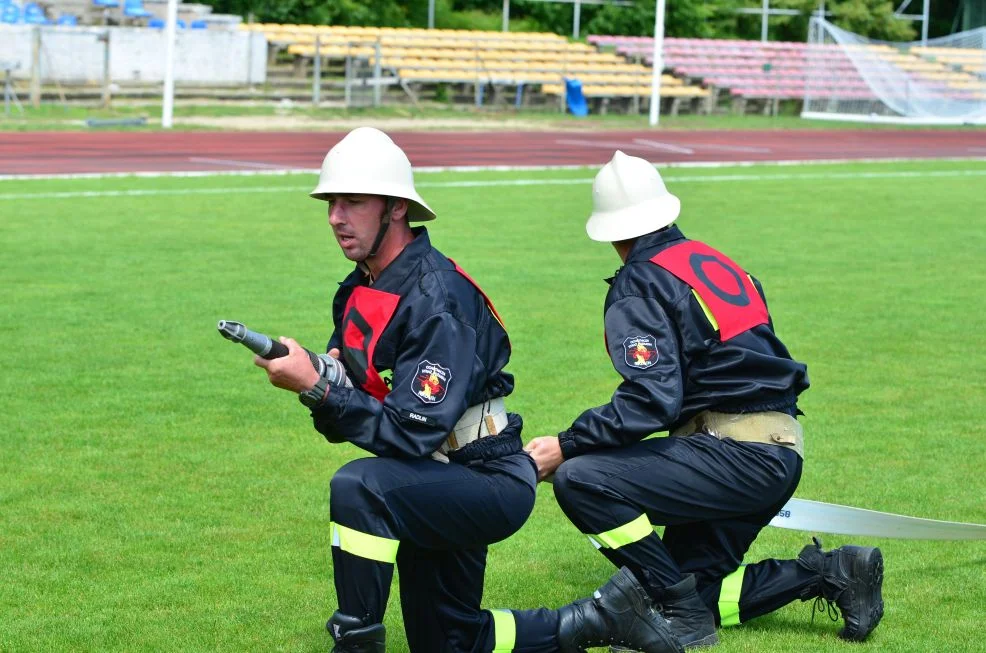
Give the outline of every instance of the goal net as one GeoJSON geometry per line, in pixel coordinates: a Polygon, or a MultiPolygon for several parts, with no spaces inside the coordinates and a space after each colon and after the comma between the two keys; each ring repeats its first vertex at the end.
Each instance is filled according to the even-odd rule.
{"type": "Polygon", "coordinates": [[[986,27],[931,40],[924,47],[918,42],[886,42],[869,39],[841,29],[818,17],[813,17],[810,23],[806,59],[805,97],[802,114],[803,118],[922,124],[986,124],[986,27]]]}

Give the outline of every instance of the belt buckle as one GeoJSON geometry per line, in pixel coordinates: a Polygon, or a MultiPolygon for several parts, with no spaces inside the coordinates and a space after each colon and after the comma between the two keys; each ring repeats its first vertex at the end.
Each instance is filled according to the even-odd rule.
{"type": "Polygon", "coordinates": [[[695,427],[696,431],[706,434],[721,440],[724,436],[712,427],[707,417],[704,413],[700,413],[695,419],[695,427]]]}

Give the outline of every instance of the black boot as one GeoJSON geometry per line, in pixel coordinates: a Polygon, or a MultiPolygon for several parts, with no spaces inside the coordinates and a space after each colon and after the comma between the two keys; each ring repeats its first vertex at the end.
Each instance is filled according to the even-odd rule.
{"type": "MultiPolygon", "coordinates": [[[[654,603],[655,607],[669,623],[673,632],[685,649],[714,646],[718,643],[715,625],[715,618],[697,592],[694,574],[688,574],[676,585],[661,590],[661,600],[654,603]]],[[[611,646],[610,653],[631,653],[631,649],[618,646],[611,646]]]]}
{"type": "Polygon", "coordinates": [[[884,606],[881,594],[884,567],[880,549],[872,547],[844,546],[829,552],[823,552],[819,539],[813,538],[814,544],[806,546],[799,555],[798,563],[819,575],[820,581],[802,596],[802,601],[817,597],[837,605],[846,624],[839,634],[841,638],[851,641],[863,641],[879,623],[883,615],[884,606]]]}
{"type": "Polygon", "coordinates": [[[650,598],[629,570],[624,567],[589,598],[580,600],[559,609],[558,640],[562,653],[582,653],[585,648],[617,644],[645,653],[682,653],[683,649],[665,619],[651,608],[650,598]]]}
{"type": "Polygon", "coordinates": [[[697,592],[695,575],[687,574],[684,579],[675,585],[664,589],[662,597],[656,606],[671,625],[671,629],[686,649],[713,646],[718,643],[715,625],[715,618],[697,592]]]}
{"type": "Polygon", "coordinates": [[[386,647],[385,626],[380,623],[367,625],[362,619],[336,611],[328,621],[325,626],[336,643],[331,653],[386,653],[386,647]]]}

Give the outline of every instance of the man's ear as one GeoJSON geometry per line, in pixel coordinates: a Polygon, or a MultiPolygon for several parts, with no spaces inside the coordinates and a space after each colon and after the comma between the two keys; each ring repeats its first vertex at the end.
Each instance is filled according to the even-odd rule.
{"type": "Polygon", "coordinates": [[[408,201],[403,198],[394,198],[393,204],[391,210],[391,221],[406,221],[406,219],[408,208],[408,201]]]}

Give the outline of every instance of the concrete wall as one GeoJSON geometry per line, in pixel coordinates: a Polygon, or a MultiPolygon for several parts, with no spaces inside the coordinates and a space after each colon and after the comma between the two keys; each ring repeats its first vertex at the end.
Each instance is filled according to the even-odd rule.
{"type": "MultiPolygon", "coordinates": [[[[40,28],[41,38],[41,73],[43,81],[74,82],[100,82],[103,78],[105,45],[98,37],[108,32],[110,36],[110,74],[113,82],[161,82],[164,77],[165,30],[131,27],[58,27],[0,26],[0,62],[20,62],[20,68],[14,71],[14,78],[27,79],[31,78],[33,31],[40,28]]],[[[188,83],[212,85],[262,83],[266,81],[267,44],[263,33],[234,30],[185,30],[177,31],[175,55],[175,84],[188,83]]]]}

